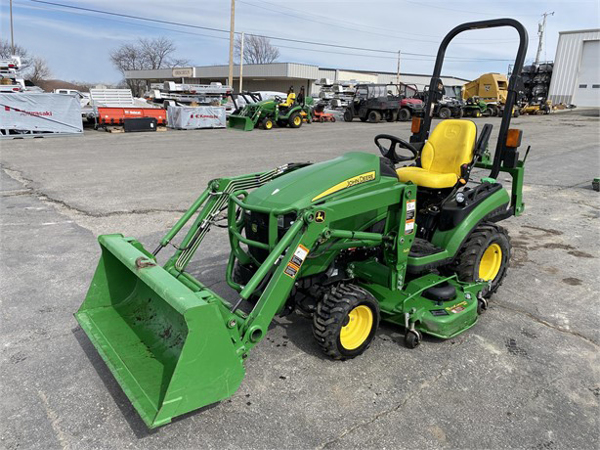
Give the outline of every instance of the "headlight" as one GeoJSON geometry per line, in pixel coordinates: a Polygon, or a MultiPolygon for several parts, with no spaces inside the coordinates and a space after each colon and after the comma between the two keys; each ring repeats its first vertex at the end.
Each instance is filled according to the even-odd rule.
{"type": "Polygon", "coordinates": [[[459,204],[463,204],[465,201],[465,197],[463,193],[462,192],[458,192],[460,193],[457,193],[455,198],[458,205],[459,204]]]}

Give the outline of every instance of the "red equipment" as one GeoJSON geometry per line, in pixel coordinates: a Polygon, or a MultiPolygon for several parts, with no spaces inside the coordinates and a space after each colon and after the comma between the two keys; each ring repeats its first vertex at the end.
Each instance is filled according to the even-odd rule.
{"type": "Polygon", "coordinates": [[[124,120],[124,119],[139,118],[155,118],[157,122],[157,125],[166,125],[166,110],[161,108],[129,107],[98,107],[98,126],[115,125],[122,125],[124,120]]]}

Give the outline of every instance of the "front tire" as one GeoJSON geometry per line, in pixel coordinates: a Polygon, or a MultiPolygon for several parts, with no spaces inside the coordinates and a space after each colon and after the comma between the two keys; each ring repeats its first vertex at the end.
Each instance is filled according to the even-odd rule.
{"type": "Polygon", "coordinates": [[[265,130],[270,130],[273,128],[274,124],[273,120],[270,118],[264,118],[262,122],[262,128],[265,130]]]}
{"type": "Polygon", "coordinates": [[[456,258],[448,268],[458,276],[459,280],[469,282],[480,280],[490,282],[490,287],[483,290],[484,297],[488,298],[497,291],[506,276],[512,254],[512,248],[509,235],[505,229],[495,224],[483,222],[474,229],[458,253],[456,258]]]}
{"type": "Polygon", "coordinates": [[[323,352],[333,359],[340,360],[351,359],[363,353],[369,346],[374,338],[380,319],[379,305],[376,299],[367,291],[353,284],[341,284],[331,288],[318,303],[313,319],[313,334],[323,352]]]}
{"type": "Polygon", "coordinates": [[[401,121],[408,121],[410,120],[412,115],[410,110],[407,108],[401,108],[398,115],[398,120],[401,121]]]}
{"type": "Polygon", "coordinates": [[[452,114],[450,109],[447,107],[443,107],[439,109],[438,117],[441,119],[446,119],[450,118],[452,114]]]}
{"type": "Polygon", "coordinates": [[[296,112],[291,115],[288,122],[290,127],[293,128],[300,128],[302,124],[302,116],[298,113],[296,112]]]}
{"type": "Polygon", "coordinates": [[[353,113],[348,108],[344,113],[343,117],[344,121],[349,122],[351,122],[353,119],[353,113]]]}

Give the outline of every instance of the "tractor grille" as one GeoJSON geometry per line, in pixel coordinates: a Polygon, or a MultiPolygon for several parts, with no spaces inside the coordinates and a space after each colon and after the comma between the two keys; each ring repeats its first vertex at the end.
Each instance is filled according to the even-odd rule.
{"type": "MultiPolygon", "coordinates": [[[[269,234],[268,226],[269,224],[269,218],[268,214],[253,212],[255,211],[245,212],[245,234],[247,238],[263,243],[268,244],[269,234]]],[[[288,230],[297,217],[296,213],[290,213],[278,218],[277,225],[278,229],[277,238],[281,239],[288,230]]],[[[265,260],[269,253],[268,251],[255,247],[249,246],[248,252],[261,264],[265,260]]]]}

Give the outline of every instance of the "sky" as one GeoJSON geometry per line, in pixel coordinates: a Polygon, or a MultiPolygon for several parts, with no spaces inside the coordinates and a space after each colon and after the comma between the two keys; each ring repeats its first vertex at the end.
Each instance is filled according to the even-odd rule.
{"type": "MultiPolygon", "coordinates": [[[[314,45],[306,41],[394,52],[401,51],[401,72],[430,74],[433,69],[434,56],[442,38],[453,27],[463,22],[508,17],[522,21],[529,33],[528,63],[534,59],[538,44],[537,29],[544,12],[555,12],[547,20],[542,59],[554,60],[559,31],[600,28],[599,0],[558,1],[538,0],[477,1],[465,0],[325,1],[236,0],[235,31],[294,39],[300,42],[270,41],[281,50],[278,61],[312,64],[324,67],[396,72],[397,57],[392,54],[314,45]]],[[[72,10],[57,6],[37,3],[30,0],[13,0],[14,41],[25,48],[32,54],[46,58],[54,78],[70,81],[97,83],[117,83],[122,77],[109,60],[110,51],[125,42],[134,41],[138,38],[164,36],[171,38],[177,46],[177,57],[185,58],[195,65],[228,64],[229,33],[149,22],[72,10]]],[[[224,30],[230,29],[230,0],[130,0],[126,1],[102,0],[47,0],[55,3],[224,30]]],[[[454,40],[448,50],[443,74],[471,79],[487,72],[506,73],[518,47],[518,36],[512,28],[468,31],[454,40]]],[[[10,39],[9,16],[9,0],[0,0],[0,37],[10,39]]]]}

